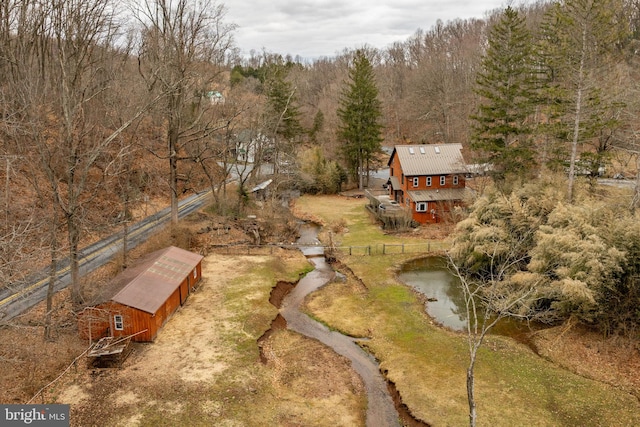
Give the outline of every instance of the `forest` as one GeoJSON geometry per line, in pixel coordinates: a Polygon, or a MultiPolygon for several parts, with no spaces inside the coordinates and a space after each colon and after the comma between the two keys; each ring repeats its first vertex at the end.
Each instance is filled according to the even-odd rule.
{"type": "Polygon", "coordinates": [[[534,289],[520,307],[551,323],[574,317],[610,333],[637,334],[640,321],[638,192],[612,200],[602,195],[595,180],[599,175],[635,178],[638,170],[637,139],[640,3],[635,0],[581,0],[545,1],[493,11],[487,18],[440,22],[382,50],[366,46],[310,61],[266,50],[240,56],[233,37],[236,26],[226,19],[224,4],[212,2],[145,0],[124,6],[112,0],[5,0],[0,7],[0,178],[4,183],[0,198],[0,283],[11,288],[35,270],[69,258],[74,301],[82,302],[78,264],[79,250],[88,243],[125,227],[154,201],[171,205],[175,223],[179,199],[195,192],[212,189],[216,211],[230,217],[241,216],[249,188],[259,183],[261,166],[269,165],[277,190],[332,194],[347,186],[362,185],[362,176],[385,165],[387,159],[379,149],[400,144],[463,143],[466,163],[491,164],[492,188],[480,193],[457,230],[453,255],[473,280],[491,283],[491,290],[534,289]],[[369,94],[376,95],[367,147],[354,150],[347,132],[354,92],[348,90],[357,64],[362,64],[369,94]],[[231,174],[237,177],[238,189],[230,192],[224,184],[231,174]]]}

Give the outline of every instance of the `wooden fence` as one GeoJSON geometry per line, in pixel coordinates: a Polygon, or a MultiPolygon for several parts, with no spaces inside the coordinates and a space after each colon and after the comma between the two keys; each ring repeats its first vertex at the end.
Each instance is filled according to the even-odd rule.
{"type": "MultiPolygon", "coordinates": [[[[382,243],[376,243],[371,245],[353,246],[344,246],[334,247],[333,250],[343,255],[356,256],[390,255],[405,254],[416,254],[442,252],[449,248],[449,244],[435,241],[426,241],[421,243],[398,243],[394,244],[382,243]]],[[[289,245],[245,245],[215,245],[208,248],[208,253],[216,253],[230,255],[272,255],[281,250],[299,250],[300,248],[309,247],[309,245],[287,244],[289,245]]],[[[317,245],[316,248],[322,248],[326,252],[330,250],[330,247],[317,245]]]]}

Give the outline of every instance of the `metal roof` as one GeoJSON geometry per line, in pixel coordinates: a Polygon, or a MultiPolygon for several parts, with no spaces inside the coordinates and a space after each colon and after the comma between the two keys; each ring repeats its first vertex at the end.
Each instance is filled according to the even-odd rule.
{"type": "Polygon", "coordinates": [[[267,188],[273,181],[273,179],[268,179],[268,180],[261,183],[254,187],[251,191],[251,193],[261,190],[263,190],[267,188]]]}
{"type": "Polygon", "coordinates": [[[391,185],[393,190],[401,190],[402,188],[399,179],[395,176],[391,176],[388,181],[391,185]]]}
{"type": "Polygon", "coordinates": [[[410,198],[415,202],[423,202],[452,201],[463,200],[467,193],[467,188],[440,188],[442,189],[409,191],[408,193],[410,198]]]}
{"type": "Polygon", "coordinates": [[[404,176],[444,175],[442,174],[462,173],[466,172],[466,165],[461,152],[463,144],[455,143],[453,144],[400,145],[395,146],[389,161],[390,166],[394,156],[398,156],[404,176]]]}
{"type": "Polygon", "coordinates": [[[137,273],[125,286],[110,299],[114,301],[153,314],[160,308],[204,257],[177,247],[172,246],[167,248],[154,252],[144,258],[144,267],[134,269],[137,273]]]}

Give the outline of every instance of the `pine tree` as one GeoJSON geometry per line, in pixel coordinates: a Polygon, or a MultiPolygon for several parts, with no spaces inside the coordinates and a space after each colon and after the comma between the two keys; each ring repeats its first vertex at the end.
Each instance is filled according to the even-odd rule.
{"type": "Polygon", "coordinates": [[[579,149],[584,142],[605,131],[610,131],[617,126],[616,120],[605,119],[612,116],[611,111],[618,103],[611,99],[605,100],[603,95],[608,92],[605,88],[611,79],[611,72],[616,62],[614,57],[618,48],[626,37],[626,28],[618,13],[623,6],[621,0],[566,0],[554,4],[546,15],[542,30],[540,52],[547,74],[547,83],[545,92],[548,96],[546,104],[553,110],[557,119],[556,134],[552,136],[568,141],[570,146],[569,175],[567,197],[569,201],[573,201],[573,188],[579,149]]]}
{"type": "Polygon", "coordinates": [[[381,108],[381,103],[378,99],[378,89],[376,85],[373,67],[363,51],[356,50],[353,64],[349,71],[349,80],[341,95],[340,106],[337,111],[338,116],[341,121],[337,132],[338,138],[343,144],[342,151],[347,164],[352,175],[358,177],[359,189],[363,189],[363,176],[366,171],[365,166],[380,152],[382,139],[380,119],[382,115],[381,108]]]}
{"type": "Polygon", "coordinates": [[[532,64],[532,41],[524,20],[515,9],[507,7],[498,23],[491,29],[488,42],[488,48],[482,60],[481,69],[477,74],[476,85],[476,93],[482,97],[477,113],[471,117],[473,121],[472,148],[478,152],[481,160],[492,165],[492,173],[498,182],[503,182],[508,175],[524,176],[528,174],[535,165],[535,151],[531,141],[532,129],[528,122],[535,104],[535,75],[532,64]]]}

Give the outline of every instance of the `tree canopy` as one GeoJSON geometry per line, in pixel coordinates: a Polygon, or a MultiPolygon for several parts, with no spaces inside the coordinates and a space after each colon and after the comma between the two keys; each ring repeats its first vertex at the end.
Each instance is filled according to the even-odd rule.
{"type": "Polygon", "coordinates": [[[480,160],[493,166],[491,173],[498,181],[504,181],[506,176],[511,175],[524,176],[529,174],[535,162],[535,151],[532,139],[532,128],[530,118],[535,108],[536,94],[535,79],[536,75],[533,66],[532,50],[533,44],[524,19],[509,5],[503,13],[500,20],[491,28],[487,51],[482,60],[476,81],[476,92],[481,98],[477,113],[472,116],[473,123],[472,148],[480,153],[480,160]]]}
{"type": "Polygon", "coordinates": [[[381,103],[378,97],[378,89],[376,85],[373,67],[363,51],[359,50],[355,54],[352,65],[349,70],[349,79],[345,86],[341,95],[340,104],[337,112],[340,122],[337,133],[339,139],[342,143],[342,152],[352,175],[359,177],[359,188],[363,187],[362,181],[366,166],[380,151],[381,143],[383,139],[381,135],[382,126],[381,121],[382,114],[381,109],[381,103]]]}

